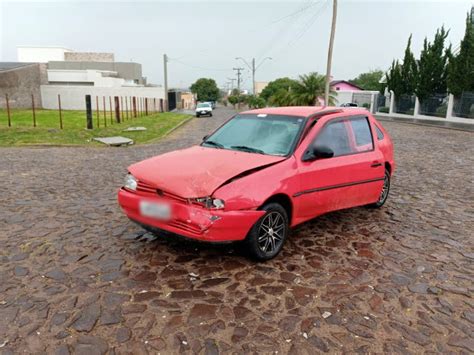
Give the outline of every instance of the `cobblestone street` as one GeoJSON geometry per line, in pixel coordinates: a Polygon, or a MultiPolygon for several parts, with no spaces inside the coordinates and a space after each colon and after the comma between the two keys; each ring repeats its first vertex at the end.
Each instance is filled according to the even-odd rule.
{"type": "Polygon", "coordinates": [[[130,164],[154,155],[194,144],[231,115],[232,111],[219,107],[213,117],[196,118],[172,133],[159,144],[121,148],[0,148],[0,353],[116,354],[197,353],[201,354],[244,353],[314,354],[319,352],[338,353],[474,353],[474,133],[391,122],[382,122],[394,139],[397,165],[390,197],[382,209],[357,208],[329,214],[297,227],[277,258],[265,263],[254,263],[233,246],[219,247],[155,238],[127,219],[117,205],[116,193],[130,164]]]}

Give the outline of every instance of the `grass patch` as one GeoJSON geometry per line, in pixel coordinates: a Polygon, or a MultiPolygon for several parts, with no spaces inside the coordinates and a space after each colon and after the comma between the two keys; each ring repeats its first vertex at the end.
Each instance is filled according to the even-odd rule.
{"type": "Polygon", "coordinates": [[[8,127],[7,114],[5,110],[0,110],[0,146],[15,146],[40,144],[61,145],[83,145],[98,146],[102,144],[92,140],[93,137],[123,136],[134,140],[135,144],[149,143],[160,138],[169,131],[190,117],[191,115],[167,112],[151,114],[147,116],[125,120],[120,124],[115,123],[111,124],[110,114],[107,112],[107,127],[104,127],[104,119],[102,111],[100,117],[100,127],[97,129],[97,117],[93,117],[94,130],[86,130],[86,111],[63,111],[63,129],[59,129],[59,113],[55,110],[36,110],[36,127],[33,126],[32,110],[11,110],[11,117],[12,127],[8,127]],[[135,126],[147,127],[147,131],[123,132],[126,128],[135,126]]]}

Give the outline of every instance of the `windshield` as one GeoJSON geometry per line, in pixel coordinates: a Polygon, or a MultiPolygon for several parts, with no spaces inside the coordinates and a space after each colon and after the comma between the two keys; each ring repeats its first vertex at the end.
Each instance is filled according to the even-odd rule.
{"type": "Polygon", "coordinates": [[[279,115],[266,115],[244,114],[235,116],[203,142],[204,146],[216,148],[246,151],[252,153],[256,153],[281,156],[285,156],[289,154],[305,121],[304,117],[287,116],[279,115]]]}
{"type": "Polygon", "coordinates": [[[209,107],[210,107],[210,104],[206,103],[201,103],[197,105],[198,108],[209,107]]]}

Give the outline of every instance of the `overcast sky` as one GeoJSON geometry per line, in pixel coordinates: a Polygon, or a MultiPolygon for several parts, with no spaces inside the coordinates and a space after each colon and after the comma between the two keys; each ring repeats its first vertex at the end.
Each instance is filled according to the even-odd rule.
{"type": "MultiPolygon", "coordinates": [[[[332,5],[332,0],[252,1],[120,1],[55,1],[49,2],[0,0],[0,61],[16,61],[16,45],[62,46],[78,51],[94,51],[113,52],[117,61],[134,61],[143,64],[143,73],[151,83],[163,84],[163,52],[170,56],[169,75],[170,86],[187,87],[199,77],[212,77],[222,87],[229,77],[236,77],[231,68],[244,64],[233,59],[239,55],[249,60],[254,56],[258,63],[267,56],[274,58],[262,64],[256,75],[258,81],[269,81],[282,76],[294,77],[312,71],[325,72],[332,5]]],[[[351,79],[361,72],[377,68],[386,69],[394,58],[401,57],[409,34],[413,33],[413,49],[417,57],[425,37],[432,38],[437,27],[443,25],[450,30],[449,40],[456,47],[463,35],[466,15],[474,1],[451,0],[439,1],[419,1],[383,0],[375,1],[339,0],[338,18],[333,61],[333,78],[338,79],[351,79]]],[[[251,87],[250,70],[244,72],[244,87],[251,87]]]]}

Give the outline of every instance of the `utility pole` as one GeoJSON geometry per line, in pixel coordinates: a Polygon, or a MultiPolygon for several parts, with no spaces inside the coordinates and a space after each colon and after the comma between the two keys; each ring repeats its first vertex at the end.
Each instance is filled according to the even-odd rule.
{"type": "Polygon", "coordinates": [[[329,100],[329,95],[331,76],[331,72],[332,56],[334,40],[336,27],[337,11],[337,0],[333,0],[333,12],[330,39],[328,51],[327,66],[326,76],[325,95],[325,106],[328,106],[329,100]]]}
{"type": "Polygon", "coordinates": [[[164,71],[164,108],[165,106],[164,110],[167,111],[168,111],[168,72],[167,68],[168,58],[166,54],[163,55],[164,71]]]}
{"type": "Polygon", "coordinates": [[[273,59],[270,57],[266,57],[262,60],[258,66],[256,66],[256,62],[255,58],[252,58],[251,65],[243,58],[241,57],[237,57],[234,59],[238,60],[238,59],[242,60],[251,71],[252,73],[252,77],[253,93],[254,97],[256,94],[255,75],[256,71],[263,63],[263,62],[268,59],[271,60],[273,59]]]}
{"type": "Polygon", "coordinates": [[[227,81],[228,79],[231,83],[231,94],[234,88],[234,81],[236,81],[236,79],[234,78],[227,78],[227,81]]]}
{"type": "Polygon", "coordinates": [[[238,109],[240,109],[240,97],[241,89],[240,91],[241,77],[241,71],[245,69],[244,68],[238,67],[237,68],[233,68],[233,70],[237,71],[237,79],[238,95],[237,94],[238,102],[238,109]]]}

